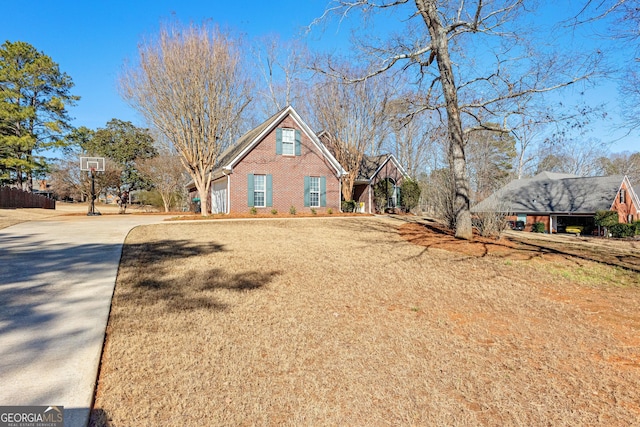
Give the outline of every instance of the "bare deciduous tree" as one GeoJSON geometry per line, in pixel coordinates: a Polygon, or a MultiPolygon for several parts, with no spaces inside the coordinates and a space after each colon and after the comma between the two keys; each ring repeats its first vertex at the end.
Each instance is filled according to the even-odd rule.
{"type": "Polygon", "coordinates": [[[265,116],[271,116],[274,111],[278,111],[289,105],[294,105],[299,112],[307,105],[301,100],[308,91],[308,82],[305,78],[310,72],[307,66],[309,59],[309,54],[306,46],[299,41],[292,41],[284,42],[277,36],[268,36],[259,40],[259,46],[255,50],[254,55],[257,59],[257,67],[261,76],[264,81],[263,90],[259,91],[264,105],[264,112],[265,116]]]}
{"type": "Polygon", "coordinates": [[[141,113],[156,128],[170,140],[181,157],[183,165],[193,180],[203,202],[202,215],[207,215],[210,209],[210,194],[211,174],[215,167],[219,154],[238,136],[243,112],[250,101],[251,84],[245,67],[242,63],[241,49],[238,41],[216,29],[211,29],[204,25],[183,27],[175,25],[162,27],[156,39],[140,44],[138,50],[139,56],[137,65],[126,65],[120,79],[121,94],[130,105],[141,113]]]}
{"type": "Polygon", "coordinates": [[[608,175],[622,174],[628,176],[633,186],[637,186],[640,185],[640,152],[625,152],[621,153],[616,153],[612,154],[608,157],[604,157],[600,159],[600,164],[601,162],[603,172],[608,175]]]}
{"type": "Polygon", "coordinates": [[[414,115],[406,115],[408,108],[405,100],[410,96],[406,95],[389,102],[388,113],[388,118],[390,125],[391,133],[384,147],[394,154],[410,176],[415,177],[424,171],[428,161],[434,154],[436,141],[439,137],[438,133],[439,125],[432,116],[434,112],[425,112],[414,115]]]}
{"type": "Polygon", "coordinates": [[[358,40],[358,48],[377,64],[374,71],[359,78],[364,81],[374,75],[400,68],[405,72],[411,71],[420,83],[422,96],[416,98],[416,110],[438,110],[446,114],[450,144],[448,157],[455,190],[454,208],[456,237],[468,239],[472,237],[470,206],[470,188],[467,170],[463,127],[470,130],[483,127],[482,118],[499,123],[514,109],[513,101],[524,95],[547,92],[582,80],[591,74],[593,58],[587,56],[581,61],[576,57],[566,58],[553,51],[543,55],[535,51],[533,43],[527,43],[524,29],[515,25],[520,14],[526,12],[524,0],[465,1],[405,0],[334,0],[321,19],[336,13],[343,19],[350,13],[374,14],[394,9],[407,14],[406,25],[411,27],[382,41],[377,36],[372,44],[369,40],[358,40]],[[484,60],[481,66],[478,60],[480,54],[484,60]],[[414,20],[422,21],[422,27],[418,26],[414,20]]]}
{"type": "Polygon", "coordinates": [[[143,177],[149,180],[152,184],[154,189],[160,194],[164,206],[165,212],[169,212],[172,206],[174,206],[177,198],[181,193],[181,189],[187,184],[186,174],[179,157],[177,153],[164,149],[160,149],[156,157],[145,159],[139,162],[138,169],[143,177]]]}
{"type": "Polygon", "coordinates": [[[511,134],[501,131],[498,125],[496,125],[497,131],[487,130],[479,130],[469,134],[467,142],[467,158],[473,198],[475,203],[479,202],[507,183],[512,177],[513,160],[516,156],[515,139],[511,134]]]}
{"type": "Polygon", "coordinates": [[[539,162],[537,168],[537,172],[547,171],[572,174],[579,176],[596,176],[604,174],[603,166],[601,159],[607,155],[607,145],[601,141],[596,139],[587,139],[585,140],[564,140],[560,143],[548,142],[539,148],[539,162]]]}
{"type": "MultiPolygon", "coordinates": [[[[342,188],[342,195],[345,200],[352,200],[354,184],[359,173],[363,157],[371,149],[380,145],[386,133],[386,107],[389,97],[390,86],[380,78],[372,78],[365,81],[350,83],[332,77],[326,76],[321,83],[316,86],[312,104],[316,123],[323,132],[327,146],[341,165],[349,172],[343,177],[342,188]]],[[[343,72],[348,72],[345,66],[343,72]]]]}
{"type": "MultiPolygon", "coordinates": [[[[58,198],[69,198],[85,201],[90,197],[91,191],[91,178],[88,172],[80,170],[79,161],[79,153],[73,152],[63,159],[57,160],[53,166],[51,172],[51,187],[58,198]]],[[[105,171],[100,172],[96,172],[95,181],[95,186],[96,194],[105,194],[110,191],[116,191],[120,184],[120,179],[122,172],[121,166],[107,157],[105,160],[105,171]]]]}

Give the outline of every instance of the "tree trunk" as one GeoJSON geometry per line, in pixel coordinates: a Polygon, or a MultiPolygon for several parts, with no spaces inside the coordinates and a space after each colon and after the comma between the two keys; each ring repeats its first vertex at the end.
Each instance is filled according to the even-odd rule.
{"type": "Polygon", "coordinates": [[[431,38],[432,50],[435,54],[440,76],[446,106],[450,144],[449,152],[451,168],[455,186],[454,212],[455,216],[455,236],[464,239],[469,239],[473,237],[470,211],[469,180],[467,176],[463,134],[457,94],[448,47],[448,40],[446,31],[443,27],[439,17],[435,0],[415,0],[418,9],[430,33],[431,38]]]}
{"type": "Polygon", "coordinates": [[[353,190],[355,179],[356,178],[354,173],[350,172],[348,175],[343,178],[342,193],[344,200],[349,201],[349,200],[353,200],[353,190]]]}
{"type": "Polygon", "coordinates": [[[201,215],[203,217],[208,215],[210,211],[210,200],[209,193],[210,185],[209,174],[205,174],[207,175],[203,177],[201,175],[193,176],[195,185],[200,197],[201,215]]]}
{"type": "Polygon", "coordinates": [[[164,210],[165,212],[169,212],[170,208],[170,203],[171,199],[169,198],[172,196],[161,193],[162,201],[163,199],[164,210]]]}

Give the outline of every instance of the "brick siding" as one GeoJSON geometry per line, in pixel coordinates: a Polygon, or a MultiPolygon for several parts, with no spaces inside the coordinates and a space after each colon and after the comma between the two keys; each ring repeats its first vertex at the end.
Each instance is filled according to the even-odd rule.
{"type": "MultiPolygon", "coordinates": [[[[391,160],[388,160],[384,166],[372,180],[371,186],[365,185],[360,185],[354,186],[354,191],[353,196],[355,201],[365,203],[365,212],[376,213],[375,198],[373,188],[378,182],[384,179],[389,178],[393,179],[397,186],[401,185],[403,180],[403,176],[401,172],[391,160]],[[369,188],[371,188],[371,194],[369,194],[369,188]],[[370,202],[372,206],[369,206],[370,202]]],[[[400,201],[398,201],[398,206],[400,205],[400,201]]]]}
{"type": "Polygon", "coordinates": [[[314,208],[319,212],[323,212],[330,208],[337,213],[340,208],[340,184],[334,168],[293,118],[289,114],[275,127],[290,128],[300,130],[301,136],[301,156],[294,156],[276,155],[276,132],[275,128],[246,155],[233,169],[230,179],[231,192],[230,197],[230,212],[245,213],[249,211],[247,190],[248,190],[247,174],[272,175],[272,186],[273,206],[263,208],[255,207],[260,212],[269,212],[274,209],[281,213],[287,213],[292,205],[299,212],[309,212],[312,208],[304,206],[304,176],[326,176],[326,207],[314,208]]]}
{"type": "Polygon", "coordinates": [[[614,201],[612,206],[612,210],[617,211],[620,224],[621,223],[627,223],[629,215],[633,216],[632,217],[632,222],[640,219],[640,207],[636,206],[635,205],[625,181],[623,181],[621,188],[625,193],[624,203],[620,203],[620,190],[616,195],[615,201],[614,201]]]}

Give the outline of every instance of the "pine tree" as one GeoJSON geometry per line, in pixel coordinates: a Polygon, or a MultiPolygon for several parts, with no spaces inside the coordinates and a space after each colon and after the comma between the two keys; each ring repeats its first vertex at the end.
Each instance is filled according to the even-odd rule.
{"type": "Polygon", "coordinates": [[[6,41],[0,48],[0,182],[12,184],[29,191],[32,191],[32,179],[34,175],[45,170],[47,165],[41,150],[65,145],[64,135],[72,128],[67,108],[75,104],[79,97],[71,95],[70,91],[74,84],[68,75],[60,71],[58,64],[42,52],[37,51],[32,45],[20,41],[14,42],[6,41]]]}

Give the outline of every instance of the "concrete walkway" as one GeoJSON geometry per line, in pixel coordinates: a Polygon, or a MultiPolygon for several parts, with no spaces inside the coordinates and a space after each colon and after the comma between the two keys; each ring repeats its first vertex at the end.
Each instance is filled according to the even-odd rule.
{"type": "Polygon", "coordinates": [[[22,223],[0,230],[0,405],[64,405],[65,426],[86,426],[93,395],[112,295],[123,243],[128,232],[135,226],[161,222],[165,216],[119,215],[106,215],[99,217],[58,217],[46,220],[22,223]]]}

